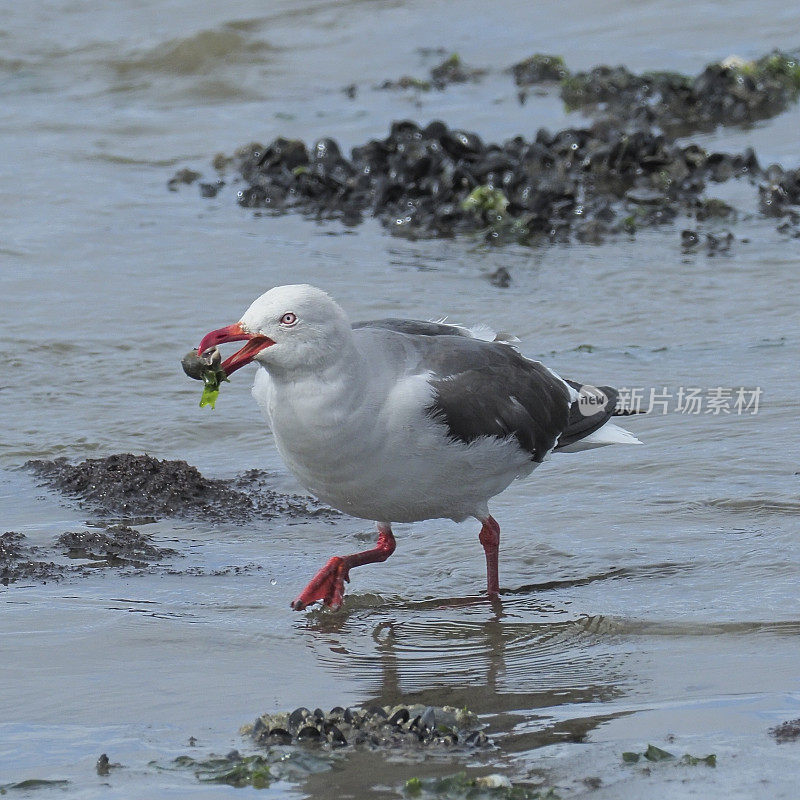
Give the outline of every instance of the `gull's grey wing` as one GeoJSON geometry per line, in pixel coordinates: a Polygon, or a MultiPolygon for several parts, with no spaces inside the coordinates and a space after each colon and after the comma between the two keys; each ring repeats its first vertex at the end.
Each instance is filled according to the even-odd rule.
{"type": "Polygon", "coordinates": [[[398,347],[410,368],[430,373],[430,381],[435,394],[427,413],[444,423],[451,438],[467,443],[484,436],[503,438],[514,436],[522,449],[530,453],[532,460],[540,463],[549,451],[568,446],[598,430],[614,413],[618,392],[610,387],[598,387],[602,395],[597,395],[596,388],[573,381],[564,381],[541,363],[525,358],[514,348],[503,342],[489,342],[474,338],[467,328],[445,324],[403,319],[382,319],[356,323],[352,326],[369,335],[370,329],[398,347]],[[566,382],[581,395],[595,395],[600,399],[594,403],[572,402],[566,382]]]}
{"type": "Polygon", "coordinates": [[[471,338],[471,333],[463,327],[439,323],[416,320],[392,318],[381,319],[352,323],[352,329],[371,328],[379,328],[404,334],[422,336],[457,336],[471,338]]]}
{"type": "Polygon", "coordinates": [[[422,365],[431,373],[430,382],[434,390],[434,400],[427,412],[445,424],[451,437],[467,443],[484,436],[503,438],[514,437],[522,449],[530,453],[532,460],[540,462],[553,447],[568,423],[570,410],[570,394],[564,382],[539,362],[529,360],[507,344],[482,341],[467,337],[442,335],[418,338],[422,365]]]}

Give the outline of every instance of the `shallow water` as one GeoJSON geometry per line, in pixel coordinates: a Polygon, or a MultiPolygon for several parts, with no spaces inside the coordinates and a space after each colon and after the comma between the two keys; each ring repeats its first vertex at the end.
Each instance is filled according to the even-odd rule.
{"type": "MultiPolygon", "coordinates": [[[[165,183],[180,166],[211,173],[211,158],[254,139],[335,137],[347,147],[386,133],[393,118],[442,119],[493,140],[581,122],[549,94],[519,105],[512,82],[500,69],[537,50],[562,54],[573,69],[605,62],[695,72],[710,60],[798,46],[800,11],[785,2],[667,3],[520,3],[323,2],[227,3],[152,2],[128,9],[92,0],[27,7],[1,4],[0,147],[2,338],[11,360],[0,390],[0,502],[4,526],[42,545],[87,523],[87,514],[40,488],[19,466],[29,458],[86,457],[128,451],[189,460],[209,476],[229,476],[255,465],[275,473],[278,488],[296,491],[255,411],[244,371],[224,389],[215,412],[198,408],[198,386],[183,378],[177,359],[208,330],[235,321],[253,297],[276,283],[306,281],[325,287],[357,318],[404,315],[483,323],[518,334],[523,348],[571,378],[674,394],[682,387],[763,388],[758,414],[655,413],[626,422],[647,445],[556,457],[492,504],[503,531],[500,608],[482,599],[483,559],[474,525],[436,521],[397,526],[398,550],[387,564],[356,570],[342,612],[293,614],[287,604],[327,556],[363,547],[373,537],[369,522],[259,522],[243,527],[166,520],[138,527],[179,552],[173,571],[111,572],[56,583],[0,585],[0,785],[32,778],[70,781],[60,795],[90,797],[233,795],[232,788],[197,783],[192,773],[159,770],[197,738],[199,754],[247,748],[237,729],[263,711],[368,702],[468,705],[486,720],[499,748],[467,759],[441,756],[415,764],[364,752],[307,781],[278,782],[264,796],[395,796],[407,777],[477,768],[557,786],[564,797],[589,792],[584,778],[601,777],[595,797],[683,796],[793,797],[800,770],[796,744],[776,745],[766,731],[800,715],[796,383],[800,249],[757,214],[752,190],[745,193],[730,255],[683,254],[679,223],[605,245],[488,249],[471,240],[412,242],[391,238],[374,222],[350,230],[297,217],[258,217],[236,206],[233,187],[202,201],[195,185],[169,193],[165,183]],[[494,69],[481,83],[418,96],[372,90],[384,79],[425,72],[432,63],[417,47],[457,49],[467,63],[494,69]],[[649,741],[678,753],[718,753],[718,769],[657,766],[650,776],[620,761],[623,750],[643,750],[649,741]],[[513,276],[510,289],[493,288],[484,277],[503,265],[513,276]],[[125,766],[102,778],[93,769],[101,751],[125,766]],[[359,90],[352,101],[339,90],[355,81],[359,90]]],[[[752,144],[762,162],[797,167],[798,106],[773,121],[696,138],[705,146],[733,152],[752,144]]]]}

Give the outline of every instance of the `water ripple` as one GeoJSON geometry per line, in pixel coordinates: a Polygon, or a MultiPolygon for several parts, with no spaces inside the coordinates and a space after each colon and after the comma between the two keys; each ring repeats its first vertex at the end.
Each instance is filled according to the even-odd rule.
{"type": "Polygon", "coordinates": [[[422,610],[417,603],[414,619],[378,612],[382,619],[376,623],[375,614],[359,611],[340,620],[337,626],[321,614],[308,620],[312,635],[308,642],[321,662],[337,673],[344,673],[363,687],[372,699],[382,702],[431,702],[434,696],[456,705],[466,705],[479,713],[522,708],[538,708],[566,702],[587,702],[615,696],[627,679],[622,665],[593,627],[598,624],[587,618],[553,620],[545,608],[539,621],[508,621],[508,617],[488,614],[485,598],[481,606],[462,607],[463,615],[458,619],[442,616],[441,609],[422,610]]]}

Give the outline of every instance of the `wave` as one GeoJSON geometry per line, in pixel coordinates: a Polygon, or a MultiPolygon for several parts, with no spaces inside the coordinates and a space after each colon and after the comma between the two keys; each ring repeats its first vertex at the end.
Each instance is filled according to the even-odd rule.
{"type": "Polygon", "coordinates": [[[252,40],[238,31],[226,26],[221,29],[200,31],[190,36],[171,39],[143,52],[110,61],[111,65],[121,77],[137,72],[167,73],[187,76],[205,74],[217,68],[222,64],[255,64],[267,62],[274,48],[265,42],[252,40]]]}

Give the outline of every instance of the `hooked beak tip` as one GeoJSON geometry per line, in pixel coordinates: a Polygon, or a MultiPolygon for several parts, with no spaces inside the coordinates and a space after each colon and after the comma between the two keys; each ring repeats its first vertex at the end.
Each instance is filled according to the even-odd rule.
{"type": "Polygon", "coordinates": [[[199,345],[198,352],[201,357],[210,349],[224,343],[234,341],[246,341],[245,345],[221,364],[221,368],[228,376],[237,369],[253,360],[262,350],[274,344],[273,340],[266,336],[250,332],[245,329],[241,322],[213,331],[205,336],[199,345]]]}
{"type": "Polygon", "coordinates": [[[203,337],[198,348],[198,355],[202,357],[207,351],[223,343],[233,341],[246,340],[251,338],[252,334],[246,332],[240,322],[210,332],[203,337]]]}

